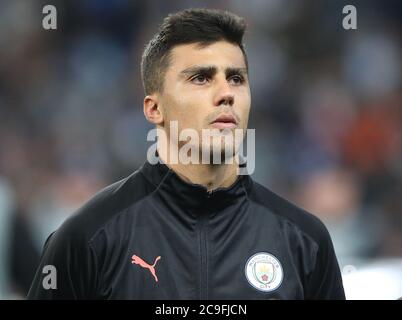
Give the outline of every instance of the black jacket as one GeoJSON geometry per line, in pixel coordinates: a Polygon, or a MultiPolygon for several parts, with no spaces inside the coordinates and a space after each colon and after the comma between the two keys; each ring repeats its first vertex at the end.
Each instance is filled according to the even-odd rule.
{"type": "Polygon", "coordinates": [[[46,242],[39,267],[28,295],[31,299],[345,299],[339,267],[330,237],[326,228],[316,217],[302,210],[255,182],[248,175],[240,176],[230,188],[220,188],[209,194],[204,186],[186,183],[165,164],[152,165],[147,161],[140,169],[125,179],[106,188],[98,193],[63,224],[46,242]],[[46,265],[53,265],[57,273],[57,287],[44,289],[47,273],[46,265]]]}

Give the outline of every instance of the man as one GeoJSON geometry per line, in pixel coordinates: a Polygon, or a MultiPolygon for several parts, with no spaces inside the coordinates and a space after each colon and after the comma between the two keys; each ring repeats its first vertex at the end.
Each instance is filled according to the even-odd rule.
{"type": "Polygon", "coordinates": [[[187,150],[197,156],[208,146],[214,146],[206,158],[213,159],[215,154],[221,160],[229,147],[234,147],[231,159],[238,159],[238,143],[223,139],[238,129],[246,129],[251,102],[246,55],[242,40],[245,29],[244,20],[227,12],[199,9],[190,9],[168,16],[158,32],[145,49],[142,61],[142,76],[146,96],[144,100],[144,115],[168,138],[157,140],[158,162],[154,165],[148,160],[137,172],[101,191],[58,229],[47,241],[38,271],[28,295],[30,299],[345,299],[338,265],[330,237],[325,227],[318,219],[288,202],[252,180],[249,175],[239,175],[239,161],[206,162],[184,164],[177,161],[178,153],[186,141],[172,141],[171,123],[176,123],[179,130],[192,129],[201,136],[201,131],[211,129],[218,133],[218,142],[205,139],[187,141],[194,147],[202,147],[187,150]],[[51,277],[51,270],[56,271],[57,277],[51,277]]]}

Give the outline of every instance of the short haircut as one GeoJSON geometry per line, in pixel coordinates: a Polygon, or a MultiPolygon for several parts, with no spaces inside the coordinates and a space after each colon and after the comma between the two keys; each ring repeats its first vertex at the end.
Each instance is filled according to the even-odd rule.
{"type": "Polygon", "coordinates": [[[188,9],[169,15],[165,18],[158,31],[146,46],[143,53],[141,63],[141,74],[145,95],[163,91],[164,78],[170,62],[170,54],[173,47],[177,45],[197,43],[201,48],[222,40],[239,46],[243,53],[247,70],[248,68],[248,63],[243,41],[243,36],[246,29],[246,24],[244,19],[232,13],[226,11],[213,9],[188,9]]]}

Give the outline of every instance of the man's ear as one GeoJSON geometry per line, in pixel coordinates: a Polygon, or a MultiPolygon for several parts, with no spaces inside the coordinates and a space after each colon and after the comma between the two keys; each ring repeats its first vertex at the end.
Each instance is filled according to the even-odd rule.
{"type": "Polygon", "coordinates": [[[151,123],[157,125],[163,125],[163,121],[164,121],[161,105],[159,103],[159,97],[155,94],[153,95],[147,95],[144,99],[143,108],[144,114],[147,120],[151,123]]]}

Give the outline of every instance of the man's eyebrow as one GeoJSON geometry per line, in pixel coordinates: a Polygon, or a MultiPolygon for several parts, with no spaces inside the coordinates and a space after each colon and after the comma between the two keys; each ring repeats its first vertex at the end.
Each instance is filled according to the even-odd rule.
{"type": "MultiPolygon", "coordinates": [[[[213,66],[203,66],[195,65],[197,66],[192,66],[187,68],[183,70],[178,74],[181,76],[185,76],[187,75],[200,73],[201,74],[207,74],[211,76],[213,76],[217,71],[217,67],[213,66]]],[[[227,77],[228,76],[235,74],[239,74],[246,75],[247,73],[247,68],[243,67],[229,67],[225,69],[225,73],[227,77]]]]}
{"type": "Polygon", "coordinates": [[[237,74],[240,74],[244,76],[247,75],[247,68],[243,67],[238,68],[236,67],[227,67],[225,71],[226,76],[237,74]]]}
{"type": "Polygon", "coordinates": [[[180,74],[185,76],[186,75],[200,73],[206,73],[210,75],[214,75],[217,71],[217,68],[214,66],[203,66],[195,65],[197,66],[192,66],[181,71],[180,74]]]}

